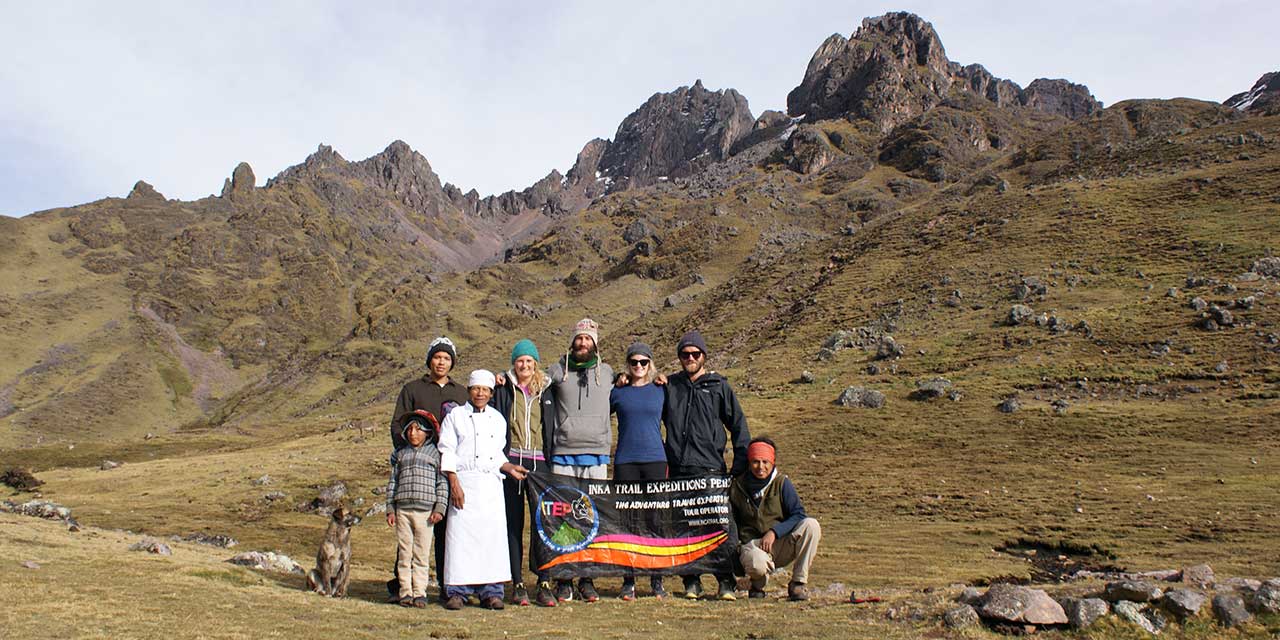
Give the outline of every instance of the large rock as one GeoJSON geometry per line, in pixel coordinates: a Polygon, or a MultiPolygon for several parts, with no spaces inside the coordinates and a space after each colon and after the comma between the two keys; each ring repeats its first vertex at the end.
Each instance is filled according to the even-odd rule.
{"type": "Polygon", "coordinates": [[[980,618],[976,610],[971,606],[967,604],[962,604],[945,612],[943,619],[946,626],[953,629],[961,629],[974,626],[980,623],[980,618]]]}
{"type": "Polygon", "coordinates": [[[943,396],[952,388],[952,384],[948,379],[939,377],[934,379],[916,381],[916,390],[911,393],[910,398],[917,400],[929,401],[943,396]]]}
{"type": "Polygon", "coordinates": [[[127,197],[128,200],[142,201],[165,202],[165,197],[155,190],[154,187],[145,181],[139,180],[135,184],[127,197]]]}
{"type": "Polygon", "coordinates": [[[850,386],[845,389],[837,398],[834,402],[837,406],[868,408],[877,409],[883,407],[885,403],[885,398],[882,392],[857,386],[850,386]]]}
{"type": "Polygon", "coordinates": [[[1090,627],[1098,620],[1110,612],[1110,607],[1106,601],[1096,598],[1073,599],[1068,600],[1064,608],[1068,618],[1069,625],[1074,629],[1086,629],[1090,627]]]}
{"type": "Polygon", "coordinates": [[[1003,107],[1023,106],[1067,117],[1081,117],[1102,108],[1084,87],[1060,80],[1034,81],[1026,92],[1010,81],[996,78],[980,65],[963,66],[948,59],[940,39],[930,23],[913,14],[898,12],[864,20],[850,39],[836,33],[824,41],[811,58],[802,81],[787,97],[788,113],[794,117],[804,116],[810,121],[841,117],[869,120],[885,133],[934,108],[953,95],[967,94],[1003,107]]]}
{"type": "Polygon", "coordinates": [[[681,87],[672,92],[655,94],[638,109],[624,119],[600,160],[599,170],[602,176],[611,180],[611,190],[653,184],[661,179],[688,176],[711,163],[727,158],[734,143],[751,132],[755,123],[746,99],[734,89],[709,92],[698,79],[692,87],[681,87]]]}
{"type": "Polygon", "coordinates": [[[1110,582],[1105,586],[1104,598],[1113,603],[1121,601],[1144,602],[1152,602],[1160,599],[1164,593],[1160,587],[1149,582],[1124,580],[1125,581],[1110,582]]]}
{"type": "Polygon", "coordinates": [[[1264,583],[1257,589],[1249,600],[1249,605],[1252,610],[1257,613],[1262,613],[1275,614],[1280,613],[1280,578],[1272,578],[1264,583]]]}
{"type": "Polygon", "coordinates": [[[1151,620],[1146,617],[1142,605],[1128,601],[1115,602],[1114,610],[1117,616],[1137,626],[1150,634],[1156,634],[1157,630],[1151,620]]]}
{"type": "Polygon", "coordinates": [[[978,611],[982,618],[996,621],[1037,625],[1055,625],[1068,623],[1067,615],[1061,606],[1043,591],[1020,586],[1005,584],[996,584],[991,587],[983,597],[981,605],[978,611]]]}
{"type": "Polygon", "coordinates": [[[1259,275],[1274,278],[1280,278],[1280,256],[1268,256],[1255,261],[1252,267],[1251,271],[1259,275]]]}
{"type": "Polygon", "coordinates": [[[225,182],[221,197],[234,200],[244,197],[252,192],[256,183],[256,178],[252,169],[248,163],[242,162],[235,167],[231,178],[225,182]]]}
{"type": "Polygon", "coordinates": [[[1201,564],[1183,568],[1181,572],[1181,581],[1186,584],[1202,589],[1212,587],[1215,583],[1215,576],[1213,570],[1209,564],[1201,564]]]}
{"type": "Polygon", "coordinates": [[[1011,305],[1005,320],[1005,324],[1009,326],[1016,326],[1025,324],[1035,316],[1034,311],[1030,306],[1019,304],[1011,305]]]}
{"type": "Polygon", "coordinates": [[[1228,627],[1238,626],[1252,619],[1252,615],[1246,609],[1243,598],[1239,594],[1233,593],[1220,593],[1212,598],[1212,608],[1215,616],[1222,625],[1228,627]]]}
{"type": "Polygon", "coordinates": [[[165,543],[153,538],[147,537],[129,546],[129,550],[134,551],[139,551],[166,556],[172,556],[172,549],[165,543]]]}
{"type": "Polygon", "coordinates": [[[1177,617],[1183,619],[1197,615],[1208,601],[1208,597],[1199,591],[1192,589],[1180,588],[1171,590],[1165,594],[1161,601],[1163,608],[1177,617]]]}
{"type": "Polygon", "coordinates": [[[287,556],[273,552],[266,552],[254,551],[239,554],[231,558],[226,562],[262,570],[296,574],[300,575],[305,573],[304,569],[296,562],[287,556]]]}
{"type": "Polygon", "coordinates": [[[789,158],[789,165],[795,171],[801,174],[807,175],[819,172],[823,170],[843,154],[832,143],[825,132],[812,124],[803,124],[788,139],[785,150],[789,158]]]}

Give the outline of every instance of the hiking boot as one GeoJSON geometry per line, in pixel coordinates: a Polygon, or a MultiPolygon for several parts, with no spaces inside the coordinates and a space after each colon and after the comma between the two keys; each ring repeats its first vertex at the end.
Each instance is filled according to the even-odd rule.
{"type": "Polygon", "coordinates": [[[599,600],[599,596],[591,579],[580,579],[578,587],[579,594],[584,602],[592,603],[599,600]]]}
{"type": "Polygon", "coordinates": [[[662,576],[653,576],[651,579],[651,587],[653,595],[656,599],[662,599],[668,597],[668,593],[664,585],[662,576]]]}
{"type": "Polygon", "coordinates": [[[684,578],[684,598],[694,600],[699,599],[702,595],[702,589],[699,577],[694,576],[684,578]]]}
{"type": "Polygon", "coordinates": [[[636,590],[634,582],[624,582],[622,586],[621,591],[618,597],[624,601],[634,601],[636,598],[636,590]]]}
{"type": "Polygon", "coordinates": [[[719,587],[718,596],[719,600],[732,601],[736,600],[736,581],[732,578],[723,578],[718,581],[719,587]]]}
{"type": "Polygon", "coordinates": [[[514,586],[512,598],[512,604],[519,606],[529,606],[530,603],[528,591],[523,583],[518,583],[514,586]]]}
{"type": "Polygon", "coordinates": [[[788,586],[788,599],[791,601],[803,601],[808,600],[809,596],[804,583],[792,582],[788,586]]]}
{"type": "Polygon", "coordinates": [[[750,582],[748,597],[752,599],[760,599],[766,597],[765,587],[766,585],[766,580],[762,578],[760,579],[752,579],[750,582]]]}
{"type": "Polygon", "coordinates": [[[573,585],[571,581],[558,581],[555,588],[555,599],[560,602],[573,601],[573,585]]]}
{"type": "Polygon", "coordinates": [[[412,598],[412,606],[416,608],[426,608],[429,603],[427,596],[420,596],[418,597],[412,598]]]}
{"type": "Polygon", "coordinates": [[[552,590],[552,586],[548,581],[539,582],[535,596],[535,602],[538,606],[547,607],[555,607],[557,604],[557,599],[552,590]]]}
{"type": "Polygon", "coordinates": [[[447,598],[443,605],[444,608],[448,610],[459,610],[463,608],[464,602],[462,596],[456,595],[452,595],[447,598]]]}
{"type": "Polygon", "coordinates": [[[502,610],[505,606],[501,597],[497,596],[490,596],[483,598],[481,605],[483,608],[491,610],[502,610]]]}

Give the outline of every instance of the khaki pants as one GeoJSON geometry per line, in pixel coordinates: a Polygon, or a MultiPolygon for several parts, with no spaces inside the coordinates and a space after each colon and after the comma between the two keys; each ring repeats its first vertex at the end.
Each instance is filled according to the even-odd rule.
{"type": "Polygon", "coordinates": [[[398,543],[398,555],[397,572],[399,580],[399,597],[425,597],[429,574],[428,565],[433,537],[433,525],[429,524],[430,511],[396,509],[396,531],[398,543]]]}
{"type": "Polygon", "coordinates": [[[784,566],[794,561],[795,565],[792,571],[792,581],[801,584],[807,583],[808,573],[821,537],[821,530],[818,522],[812,518],[804,518],[790,533],[775,540],[772,547],[772,555],[759,547],[760,539],[754,539],[740,546],[740,559],[753,587],[762,589],[766,582],[768,574],[778,566],[784,566]]]}

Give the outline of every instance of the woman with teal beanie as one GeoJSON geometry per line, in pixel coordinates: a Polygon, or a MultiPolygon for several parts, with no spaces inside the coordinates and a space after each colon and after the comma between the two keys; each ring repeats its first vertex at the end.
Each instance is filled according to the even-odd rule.
{"type": "MultiPolygon", "coordinates": [[[[553,412],[543,413],[542,408],[549,379],[541,369],[539,353],[532,340],[522,339],[515,344],[511,353],[511,367],[505,375],[505,384],[497,385],[491,405],[506,419],[508,428],[505,452],[509,461],[533,472],[544,468],[547,464],[544,443],[544,419],[554,419],[553,412]]],[[[528,592],[523,583],[524,530],[526,505],[523,482],[504,476],[504,491],[511,573],[513,585],[512,603],[522,607],[530,604],[528,592]]],[[[555,606],[556,600],[548,583],[540,576],[536,602],[542,606],[555,606]]]]}

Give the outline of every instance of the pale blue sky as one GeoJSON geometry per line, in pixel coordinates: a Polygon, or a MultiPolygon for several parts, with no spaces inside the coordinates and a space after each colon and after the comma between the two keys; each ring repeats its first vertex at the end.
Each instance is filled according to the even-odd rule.
{"type": "Polygon", "coordinates": [[[953,61],[980,64],[1024,86],[1037,77],[1063,77],[1086,85],[1107,105],[1127,98],[1185,96],[1218,101],[1249,88],[1262,73],[1280,69],[1280,2],[1267,1],[955,2],[646,2],[382,2],[359,7],[349,2],[75,2],[0,0],[0,214],[16,215],[126,194],[136,180],[145,179],[170,198],[194,199],[217,192],[237,162],[250,162],[260,183],[327,143],[348,159],[366,158],[400,138],[425,155],[443,180],[486,195],[529,185],[553,169],[568,170],[581,146],[593,137],[611,138],[621,120],[651,95],[701,80],[711,90],[733,87],[748,98],[753,113],[785,107],[786,93],[799,83],[813,50],[831,33],[852,34],[863,17],[907,9],[932,22],[953,61]]]}

